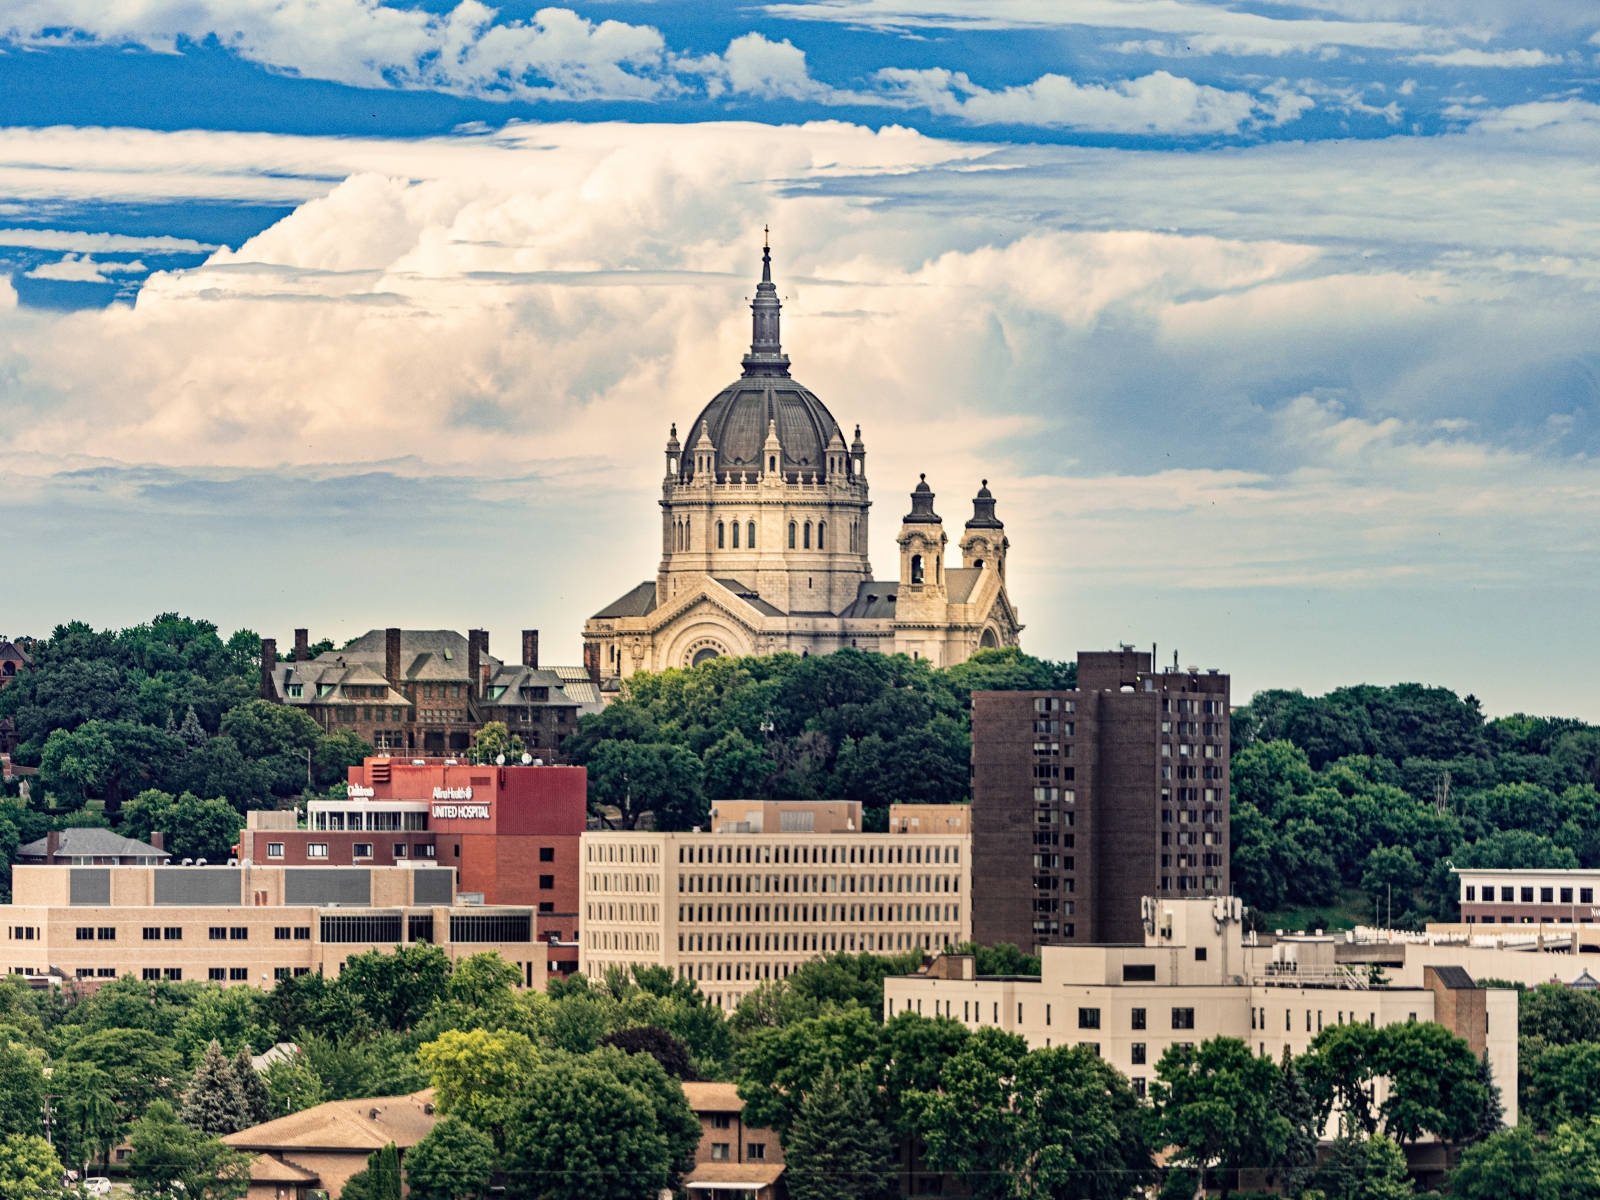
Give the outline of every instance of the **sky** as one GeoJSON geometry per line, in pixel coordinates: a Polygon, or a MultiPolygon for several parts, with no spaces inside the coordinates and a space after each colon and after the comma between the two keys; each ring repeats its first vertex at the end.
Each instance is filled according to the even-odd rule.
{"type": "Polygon", "coordinates": [[[924,471],[953,530],[987,478],[1012,543],[1008,582],[1030,652],[1055,659],[1127,641],[1233,674],[1236,702],[1263,688],[1422,681],[1477,695],[1487,711],[1600,717],[1600,305],[1600,12],[1590,0],[1306,0],[797,0],[787,3],[617,2],[551,7],[472,0],[7,0],[0,21],[0,635],[43,634],[67,618],[120,627],[172,609],[287,640],[298,625],[339,642],[374,627],[489,628],[494,652],[513,656],[520,628],[540,628],[546,661],[579,662],[582,619],[655,572],[664,440],[738,373],[767,224],[793,370],[867,446],[874,563],[888,574],[907,493],[924,471]]]}

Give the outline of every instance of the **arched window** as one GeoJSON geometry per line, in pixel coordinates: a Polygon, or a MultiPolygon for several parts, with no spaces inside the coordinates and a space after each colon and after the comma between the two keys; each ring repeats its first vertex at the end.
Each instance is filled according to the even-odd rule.
{"type": "Polygon", "coordinates": [[[817,528],[817,549],[821,550],[825,548],[825,530],[826,526],[825,522],[819,521],[817,528]]]}
{"type": "Polygon", "coordinates": [[[776,456],[769,455],[769,460],[768,471],[777,471],[777,461],[776,456]]]}
{"type": "Polygon", "coordinates": [[[747,525],[747,548],[752,549],[756,548],[756,524],[751,520],[747,525]]]}
{"type": "Polygon", "coordinates": [[[924,578],[923,559],[921,555],[913,555],[911,558],[911,583],[916,584],[923,584],[924,578]]]}
{"type": "Polygon", "coordinates": [[[803,532],[803,548],[809,549],[811,546],[812,529],[811,524],[808,520],[804,525],[803,532]]]}
{"type": "Polygon", "coordinates": [[[691,525],[686,520],[684,527],[683,548],[688,551],[691,547],[692,541],[691,525]]]}
{"type": "Polygon", "coordinates": [[[936,583],[942,584],[942,556],[940,559],[936,559],[936,583]]]}
{"type": "Polygon", "coordinates": [[[788,548],[792,549],[796,548],[796,536],[797,528],[795,522],[790,522],[788,526],[788,548]]]}
{"type": "Polygon", "coordinates": [[[725,533],[724,523],[720,521],[717,524],[717,549],[724,549],[725,533]]]}
{"type": "Polygon", "coordinates": [[[736,521],[731,525],[732,541],[732,548],[736,549],[740,548],[740,524],[736,521]]]}

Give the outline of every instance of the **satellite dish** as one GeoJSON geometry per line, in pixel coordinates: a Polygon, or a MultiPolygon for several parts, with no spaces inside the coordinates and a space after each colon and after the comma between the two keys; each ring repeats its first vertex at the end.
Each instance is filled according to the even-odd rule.
{"type": "Polygon", "coordinates": [[[529,765],[533,761],[531,755],[527,753],[524,753],[521,758],[522,765],[529,765]]]}
{"type": "Polygon", "coordinates": [[[504,765],[506,760],[505,755],[502,753],[497,755],[495,761],[497,765],[502,766],[504,765]]]}

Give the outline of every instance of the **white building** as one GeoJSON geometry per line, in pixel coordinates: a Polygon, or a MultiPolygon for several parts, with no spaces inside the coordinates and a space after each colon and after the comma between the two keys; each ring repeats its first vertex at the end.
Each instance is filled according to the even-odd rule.
{"type": "Polygon", "coordinates": [[[1417,979],[1371,987],[1365,965],[1339,962],[1340,937],[1291,938],[1271,946],[1247,945],[1241,929],[1242,909],[1235,898],[1143,901],[1145,938],[1142,944],[1042,947],[1040,977],[975,977],[970,956],[940,958],[926,973],[885,980],[885,1016],[908,1011],[954,1019],[972,1028],[991,1026],[1019,1034],[1035,1047],[1087,1044],[1132,1081],[1135,1091],[1143,1095],[1166,1048],[1220,1036],[1239,1038],[1263,1055],[1302,1054],[1321,1030],[1335,1024],[1362,1023],[1379,1026],[1406,1021],[1437,1021],[1462,1037],[1476,1054],[1487,1050],[1509,1125],[1516,1122],[1518,995],[1513,989],[1481,989],[1447,953],[1413,963],[1417,979]]]}

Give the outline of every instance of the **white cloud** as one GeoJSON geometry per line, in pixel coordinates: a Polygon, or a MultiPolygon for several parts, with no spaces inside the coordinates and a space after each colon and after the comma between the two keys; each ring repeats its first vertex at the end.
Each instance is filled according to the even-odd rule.
{"type": "Polygon", "coordinates": [[[1485,112],[1462,108],[1453,114],[1472,119],[1471,129],[1479,132],[1494,133],[1525,133],[1547,131],[1578,134],[1585,136],[1600,132],[1600,104],[1574,98],[1563,100],[1540,101],[1510,106],[1485,112]]]}
{"type": "Polygon", "coordinates": [[[804,0],[794,3],[768,3],[763,11],[780,19],[836,22],[888,30],[940,28],[968,31],[1081,27],[1144,31],[1176,37],[1171,41],[1145,41],[1143,52],[1260,55],[1316,52],[1329,45],[1374,49],[1426,49],[1457,44],[1464,32],[1408,21],[1295,19],[1271,17],[1234,8],[1179,0],[1076,0],[1071,5],[1052,0],[804,0]]]}
{"type": "Polygon", "coordinates": [[[63,250],[84,253],[98,252],[176,254],[205,253],[216,249],[216,245],[185,238],[165,236],[133,236],[100,232],[22,228],[0,229],[0,246],[47,250],[63,250]]]}
{"type": "Polygon", "coordinates": [[[1081,84],[1064,76],[1049,73],[1027,84],[993,91],[973,83],[965,73],[936,68],[920,69],[884,68],[874,75],[891,103],[923,108],[973,124],[1016,124],[1065,127],[1121,133],[1235,133],[1256,114],[1257,102],[1249,93],[1225,91],[1160,71],[1138,78],[1109,84],[1081,84]]]}
{"type": "Polygon", "coordinates": [[[0,37],[25,45],[79,44],[85,40],[171,52],[185,42],[201,42],[211,37],[239,56],[275,69],[356,86],[433,89],[489,99],[650,99],[673,91],[677,83],[667,68],[665,43],[656,28],[613,20],[591,22],[569,9],[544,7],[525,20],[500,20],[498,11],[476,0],[461,0],[444,12],[392,7],[373,0],[228,0],[226,4],[184,0],[11,0],[0,17],[0,37]]]}
{"type": "Polygon", "coordinates": [[[1560,64],[1564,61],[1562,56],[1535,49],[1508,49],[1492,51],[1462,47],[1448,52],[1415,54],[1404,59],[1407,63],[1457,67],[1508,68],[1534,68],[1560,64]]]}
{"type": "Polygon", "coordinates": [[[145,274],[149,269],[142,261],[97,261],[88,255],[68,253],[58,262],[41,264],[26,273],[26,278],[57,281],[96,283],[102,284],[123,282],[114,276],[145,274]]]}
{"type": "Polygon", "coordinates": [[[808,70],[805,53],[785,39],[775,43],[756,31],[732,39],[723,56],[711,56],[703,68],[714,96],[724,87],[732,91],[768,100],[781,99],[810,100],[828,102],[835,98],[835,90],[813,79],[808,70]]]}

